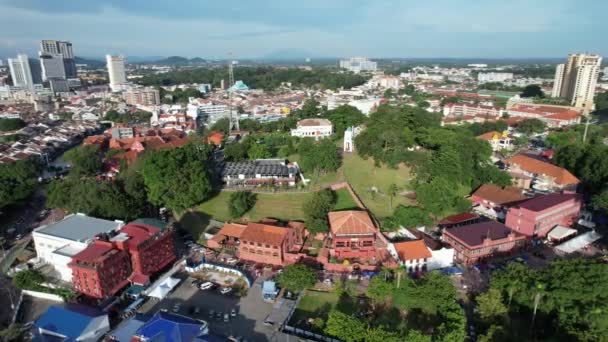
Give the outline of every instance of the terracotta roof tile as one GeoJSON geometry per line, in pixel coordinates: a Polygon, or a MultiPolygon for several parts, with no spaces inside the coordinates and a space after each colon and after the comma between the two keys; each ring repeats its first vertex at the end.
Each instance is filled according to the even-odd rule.
{"type": "Polygon", "coordinates": [[[275,246],[281,245],[287,233],[289,228],[280,227],[257,223],[248,223],[247,226],[242,233],[240,238],[242,241],[255,242],[265,244],[269,244],[275,246]]]}
{"type": "Polygon", "coordinates": [[[561,185],[576,184],[580,183],[579,179],[574,176],[567,170],[549,163],[538,160],[524,155],[519,154],[506,160],[505,163],[510,164],[518,165],[521,169],[531,173],[546,175],[554,178],[556,183],[561,185]]]}
{"type": "Polygon", "coordinates": [[[433,257],[423,240],[414,240],[410,241],[395,243],[394,246],[400,259],[404,261],[407,260],[411,260],[428,258],[433,257]]]}
{"type": "Polygon", "coordinates": [[[233,223],[227,223],[218,231],[217,235],[221,235],[225,236],[230,237],[240,238],[243,232],[246,228],[247,226],[245,225],[233,223]]]}
{"type": "Polygon", "coordinates": [[[372,234],[376,233],[376,229],[368,213],[364,211],[338,211],[328,213],[330,228],[333,234],[340,235],[372,234]]]}
{"type": "Polygon", "coordinates": [[[520,189],[513,187],[500,187],[496,185],[492,184],[484,184],[477,189],[472,195],[483,199],[498,205],[505,205],[511,203],[522,201],[528,199],[522,193],[520,189]]]}

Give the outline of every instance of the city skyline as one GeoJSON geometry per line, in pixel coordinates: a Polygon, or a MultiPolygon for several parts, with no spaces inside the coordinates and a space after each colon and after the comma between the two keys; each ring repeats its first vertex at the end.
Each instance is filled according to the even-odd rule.
{"type": "Polygon", "coordinates": [[[232,5],[229,9],[222,4],[185,1],[176,6],[165,1],[139,2],[104,1],[92,3],[81,1],[24,1],[2,0],[0,4],[0,56],[8,57],[21,53],[34,54],[41,39],[60,39],[70,41],[75,45],[75,56],[100,58],[107,54],[121,54],[127,56],[164,56],[177,55],[189,57],[225,58],[230,51],[240,58],[289,57],[328,57],[365,56],[372,58],[390,57],[501,58],[561,57],[571,53],[588,52],[607,55],[608,49],[602,42],[602,33],[606,31],[606,25],[600,16],[608,9],[608,4],[595,1],[539,1],[532,5],[525,1],[508,2],[438,1],[430,3],[391,1],[380,4],[351,1],[288,3],[273,1],[232,5]]]}

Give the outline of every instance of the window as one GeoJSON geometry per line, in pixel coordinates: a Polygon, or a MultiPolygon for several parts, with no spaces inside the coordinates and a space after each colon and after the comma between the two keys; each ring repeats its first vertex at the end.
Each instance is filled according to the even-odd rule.
{"type": "Polygon", "coordinates": [[[271,247],[268,243],[267,245],[266,243],[265,248],[270,248],[271,247]]]}

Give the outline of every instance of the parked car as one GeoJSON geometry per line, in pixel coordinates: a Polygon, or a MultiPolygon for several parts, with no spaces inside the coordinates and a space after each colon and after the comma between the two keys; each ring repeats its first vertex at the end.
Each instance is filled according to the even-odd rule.
{"type": "Polygon", "coordinates": [[[210,309],[209,312],[209,318],[213,318],[215,314],[215,311],[212,309],[210,309]]]}
{"type": "Polygon", "coordinates": [[[175,314],[176,313],[180,310],[180,305],[181,304],[177,303],[173,306],[172,310],[175,314]]]}
{"type": "Polygon", "coordinates": [[[221,320],[223,316],[223,313],[219,311],[217,313],[216,311],[215,317],[217,320],[221,320]]]}
{"type": "Polygon", "coordinates": [[[211,282],[207,282],[200,284],[199,288],[202,290],[207,290],[213,288],[214,284],[211,282]]]}
{"type": "Polygon", "coordinates": [[[231,292],[232,290],[232,288],[230,287],[223,287],[220,291],[221,294],[225,295],[231,292]]]}
{"type": "Polygon", "coordinates": [[[232,317],[236,317],[236,309],[233,308],[230,313],[230,314],[232,317]]]}
{"type": "Polygon", "coordinates": [[[227,312],[225,315],[224,313],[223,320],[225,322],[229,322],[230,316],[227,312]]]}
{"type": "Polygon", "coordinates": [[[232,257],[232,258],[227,259],[226,262],[228,264],[232,265],[237,263],[238,261],[238,259],[232,257]]]}

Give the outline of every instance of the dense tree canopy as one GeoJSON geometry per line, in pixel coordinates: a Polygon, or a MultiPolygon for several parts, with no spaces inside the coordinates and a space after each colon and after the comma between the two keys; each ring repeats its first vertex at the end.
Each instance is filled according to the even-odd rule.
{"type": "Polygon", "coordinates": [[[544,98],[544,93],[539,85],[529,85],[525,87],[524,88],[521,93],[520,96],[526,98],[533,97],[544,98]]]}
{"type": "Polygon", "coordinates": [[[233,218],[238,218],[244,215],[248,211],[255,205],[257,199],[257,195],[249,191],[237,191],[239,192],[234,192],[230,195],[229,204],[229,209],[230,213],[233,218]]]}
{"type": "Polygon", "coordinates": [[[491,280],[491,288],[499,290],[504,296],[505,304],[508,306],[513,325],[517,323],[528,325],[523,334],[509,327],[505,329],[527,340],[561,340],[602,341],[608,332],[608,311],[606,305],[608,297],[608,265],[597,260],[582,259],[558,260],[552,262],[548,268],[540,271],[533,271],[526,266],[516,263],[510,263],[505,270],[495,273],[491,280]],[[527,336],[526,331],[532,331],[532,336],[527,336]],[[534,318],[535,307],[537,312],[534,318]]]}
{"type": "Polygon", "coordinates": [[[305,138],[301,140],[297,150],[300,156],[300,160],[299,164],[304,172],[312,172],[321,173],[334,172],[341,166],[342,162],[341,156],[338,152],[338,149],[334,142],[330,139],[321,139],[320,141],[316,142],[310,138],[305,138]]]}
{"type": "Polygon", "coordinates": [[[337,137],[341,137],[344,135],[344,131],[349,127],[358,126],[364,123],[367,117],[358,109],[354,107],[347,105],[343,105],[339,107],[329,111],[324,116],[332,122],[335,134],[337,137]]]}
{"type": "Polygon", "coordinates": [[[205,200],[211,191],[212,185],[210,162],[210,157],[211,146],[189,144],[180,148],[160,151],[144,156],[142,172],[150,202],[156,205],[163,205],[175,210],[181,211],[205,200]]]}
{"type": "Polygon", "coordinates": [[[422,208],[411,206],[398,206],[391,217],[386,218],[382,223],[382,229],[390,231],[397,229],[401,226],[408,228],[431,225],[432,221],[429,215],[429,212],[422,208]]]}
{"type": "Polygon", "coordinates": [[[70,172],[72,175],[79,176],[89,176],[94,175],[101,171],[103,165],[101,152],[99,145],[82,145],[82,146],[72,149],[65,153],[63,158],[70,162],[71,167],[70,172]]]}
{"type": "Polygon", "coordinates": [[[303,209],[305,217],[306,227],[312,233],[327,232],[329,228],[328,223],[327,214],[334,208],[336,201],[336,195],[331,189],[325,189],[314,193],[311,199],[304,203],[303,209]]]}
{"type": "Polygon", "coordinates": [[[11,131],[19,129],[25,127],[26,123],[23,120],[19,119],[0,118],[0,131],[11,131]]]}
{"type": "Polygon", "coordinates": [[[316,272],[309,267],[303,264],[294,264],[288,266],[284,268],[282,272],[278,274],[277,279],[279,286],[293,292],[299,292],[307,288],[314,286],[316,279],[316,272]]]}
{"type": "Polygon", "coordinates": [[[8,205],[14,204],[27,198],[35,191],[37,182],[38,170],[38,166],[35,162],[27,160],[0,164],[0,209],[8,205]]]}
{"type": "Polygon", "coordinates": [[[546,130],[546,124],[542,121],[538,119],[528,119],[522,121],[517,124],[517,130],[521,132],[529,135],[535,133],[540,133],[546,130]]]}
{"type": "MultiPolygon", "coordinates": [[[[241,80],[251,88],[269,90],[273,90],[281,86],[285,82],[291,83],[292,87],[313,87],[333,89],[343,88],[351,88],[365,83],[369,77],[358,74],[339,72],[335,69],[317,68],[310,70],[306,70],[295,68],[277,68],[269,66],[259,67],[241,67],[235,68],[235,78],[241,80]]],[[[158,74],[149,74],[140,79],[139,83],[145,85],[160,85],[165,86],[178,84],[197,83],[210,83],[214,87],[219,87],[222,79],[227,79],[228,75],[227,68],[195,68],[193,69],[180,69],[166,73],[158,74]]]]}

